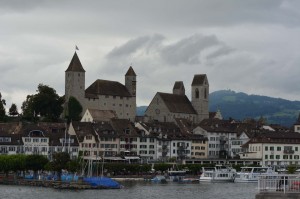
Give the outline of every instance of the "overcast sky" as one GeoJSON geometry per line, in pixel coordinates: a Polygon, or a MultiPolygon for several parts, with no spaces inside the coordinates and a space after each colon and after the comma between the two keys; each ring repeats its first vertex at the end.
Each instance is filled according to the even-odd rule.
{"type": "Polygon", "coordinates": [[[183,81],[186,89],[186,95],[190,97],[190,87],[194,74],[207,74],[210,86],[210,92],[223,89],[229,89],[240,92],[277,97],[293,100],[300,100],[300,1],[296,0],[187,0],[74,0],[0,0],[0,91],[7,102],[6,109],[10,107],[12,103],[16,103],[19,110],[27,95],[35,94],[39,83],[53,87],[59,95],[64,95],[64,76],[75,50],[75,45],[79,47],[78,55],[86,72],[86,88],[97,79],[102,79],[118,81],[124,84],[124,75],[131,64],[137,75],[137,106],[148,105],[157,91],[171,93],[175,81],[183,81]]]}

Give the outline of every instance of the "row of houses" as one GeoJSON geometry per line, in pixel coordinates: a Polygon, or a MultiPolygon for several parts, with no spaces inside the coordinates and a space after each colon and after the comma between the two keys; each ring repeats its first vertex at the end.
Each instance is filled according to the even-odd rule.
{"type": "Polygon", "coordinates": [[[51,159],[54,152],[68,152],[73,159],[80,155],[84,158],[89,159],[104,159],[112,161],[144,162],[155,161],[167,161],[171,159],[191,162],[222,159],[229,160],[254,160],[260,164],[265,165],[279,165],[300,164],[300,117],[292,129],[288,129],[277,126],[266,126],[256,123],[237,122],[232,120],[225,120],[218,118],[211,118],[202,120],[199,124],[192,123],[188,120],[184,119],[175,118],[175,122],[160,122],[156,121],[148,122],[140,121],[133,123],[126,119],[121,119],[113,118],[97,122],[93,116],[94,120],[91,122],[72,122],[67,125],[64,123],[39,123],[35,124],[17,123],[4,123],[0,124],[0,154],[39,154],[44,155],[51,159]]]}

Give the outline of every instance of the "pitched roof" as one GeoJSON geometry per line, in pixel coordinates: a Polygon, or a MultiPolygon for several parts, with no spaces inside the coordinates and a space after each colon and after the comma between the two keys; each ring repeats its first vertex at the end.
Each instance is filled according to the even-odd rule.
{"type": "Polygon", "coordinates": [[[95,137],[96,141],[98,141],[98,137],[93,128],[93,127],[92,123],[88,122],[72,122],[72,125],[74,129],[79,142],[83,142],[85,136],[88,135],[93,135],[95,137]]]}
{"type": "Polygon", "coordinates": [[[177,113],[196,114],[197,114],[191,103],[187,97],[186,95],[179,95],[166,93],[162,93],[158,92],[157,94],[160,96],[166,105],[170,112],[177,113]]]}
{"type": "Polygon", "coordinates": [[[110,123],[113,128],[118,135],[123,136],[136,136],[137,134],[137,132],[135,128],[130,122],[128,119],[111,119],[110,123]],[[126,134],[127,129],[129,133],[130,134],[126,134]]]}
{"type": "Polygon", "coordinates": [[[131,95],[125,86],[118,82],[114,81],[104,80],[100,80],[98,79],[85,90],[85,94],[87,98],[88,96],[103,95],[120,96],[125,97],[131,97],[131,95]]]}
{"type": "Polygon", "coordinates": [[[127,76],[136,76],[136,74],[133,69],[132,66],[130,66],[126,74],[124,75],[127,76]]]}
{"type": "Polygon", "coordinates": [[[206,78],[206,74],[196,74],[196,76],[195,74],[192,82],[192,86],[203,85],[206,78]]]}
{"type": "Polygon", "coordinates": [[[273,132],[269,131],[265,131],[263,132],[257,133],[250,141],[250,143],[284,143],[299,144],[300,142],[300,134],[295,132],[283,132],[277,131],[273,132]]]}
{"type": "Polygon", "coordinates": [[[68,68],[67,68],[66,72],[70,71],[77,72],[85,72],[79,59],[76,52],[75,52],[71,61],[68,68]]]}
{"type": "Polygon", "coordinates": [[[89,112],[93,118],[93,120],[98,122],[103,121],[108,121],[113,118],[117,118],[117,115],[115,111],[111,110],[104,110],[92,109],[88,109],[89,112]]]}

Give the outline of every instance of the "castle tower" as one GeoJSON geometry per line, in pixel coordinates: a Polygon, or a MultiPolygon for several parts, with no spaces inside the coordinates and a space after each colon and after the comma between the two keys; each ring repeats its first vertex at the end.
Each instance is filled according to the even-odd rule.
{"type": "Polygon", "coordinates": [[[85,70],[84,70],[78,57],[76,52],[75,52],[71,61],[66,71],[65,72],[65,102],[67,103],[70,97],[71,96],[75,97],[81,104],[83,107],[84,105],[85,91],[85,70]]]}
{"type": "Polygon", "coordinates": [[[195,75],[191,86],[192,98],[191,102],[194,108],[198,114],[198,117],[196,122],[199,122],[203,120],[204,119],[209,118],[209,106],[208,108],[209,102],[209,85],[208,80],[206,74],[198,74],[196,75],[195,75]]]}
{"type": "Polygon", "coordinates": [[[185,90],[184,85],[182,81],[176,81],[173,88],[173,94],[181,95],[185,95],[185,90]]]}
{"type": "Polygon", "coordinates": [[[136,75],[132,67],[130,65],[130,67],[125,75],[125,86],[128,90],[130,94],[134,97],[136,97],[136,75]]]}

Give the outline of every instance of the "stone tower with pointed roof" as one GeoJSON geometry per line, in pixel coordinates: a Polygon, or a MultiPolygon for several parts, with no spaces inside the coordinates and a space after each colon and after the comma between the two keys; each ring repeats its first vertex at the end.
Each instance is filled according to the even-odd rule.
{"type": "Polygon", "coordinates": [[[173,94],[181,95],[185,95],[185,90],[184,85],[182,81],[176,81],[173,88],[173,94]]]}
{"type": "Polygon", "coordinates": [[[209,85],[208,80],[206,74],[196,74],[198,75],[194,75],[194,78],[192,82],[191,89],[192,94],[191,95],[191,102],[193,106],[196,111],[198,116],[197,118],[197,122],[199,122],[205,119],[209,118],[209,85]]]}
{"type": "Polygon", "coordinates": [[[85,90],[85,70],[84,70],[76,52],[75,52],[71,61],[66,71],[65,72],[65,100],[67,103],[70,97],[71,96],[75,97],[81,104],[84,104],[85,90]]]}
{"type": "Polygon", "coordinates": [[[136,75],[131,65],[130,67],[125,75],[125,85],[128,90],[132,96],[136,96],[136,75]]]}
{"type": "MultiPolygon", "coordinates": [[[[67,103],[69,98],[71,95],[79,101],[83,108],[82,114],[87,113],[86,110],[91,109],[107,111],[114,111],[119,119],[128,119],[131,121],[135,121],[136,111],[136,75],[131,65],[125,75],[125,85],[122,84],[116,81],[105,80],[99,79],[95,81],[89,86],[85,90],[85,72],[78,57],[76,51],[65,73],[65,99],[67,103]]],[[[65,112],[67,115],[67,106],[65,106],[65,112]]]]}

